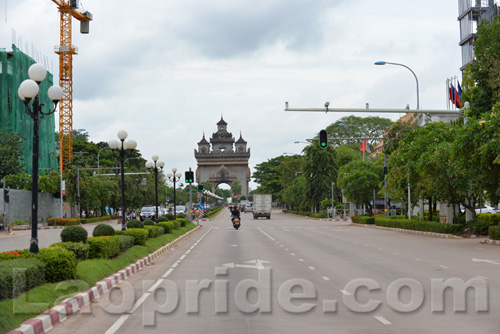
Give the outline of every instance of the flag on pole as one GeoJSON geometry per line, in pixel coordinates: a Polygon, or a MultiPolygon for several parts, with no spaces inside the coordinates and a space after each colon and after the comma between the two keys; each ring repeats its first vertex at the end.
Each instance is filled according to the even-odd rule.
{"type": "Polygon", "coordinates": [[[457,108],[461,108],[462,102],[461,104],[461,99],[462,91],[459,83],[457,79],[457,90],[456,95],[455,93],[456,99],[455,104],[457,108]]]}
{"type": "Polygon", "coordinates": [[[364,142],[360,145],[359,149],[363,152],[367,150],[367,142],[365,139],[364,142]]]}
{"type": "Polygon", "coordinates": [[[451,100],[453,105],[456,105],[456,90],[452,83],[450,85],[450,100],[451,100]]]}

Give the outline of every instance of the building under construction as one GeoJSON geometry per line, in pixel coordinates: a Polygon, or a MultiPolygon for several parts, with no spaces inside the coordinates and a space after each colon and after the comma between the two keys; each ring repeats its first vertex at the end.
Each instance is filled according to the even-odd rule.
{"type": "MultiPolygon", "coordinates": [[[[23,169],[30,174],[32,173],[33,120],[25,111],[25,105],[18,96],[18,88],[23,81],[28,78],[28,68],[36,62],[13,44],[11,52],[4,49],[0,48],[0,130],[3,134],[12,132],[20,134],[22,138],[22,155],[20,158],[23,165],[23,169]]],[[[58,171],[58,160],[55,135],[55,119],[54,114],[44,116],[39,118],[39,173],[54,170],[58,171]]],[[[42,104],[45,111],[54,107],[52,102],[47,95],[48,88],[53,85],[53,75],[47,71],[47,77],[40,85],[40,104],[42,104]]]]}

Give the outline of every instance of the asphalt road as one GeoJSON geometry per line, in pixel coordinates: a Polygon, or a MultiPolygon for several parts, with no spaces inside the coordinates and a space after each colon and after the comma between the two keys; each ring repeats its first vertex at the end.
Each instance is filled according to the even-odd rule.
{"type": "Polygon", "coordinates": [[[242,214],[242,229],[234,230],[229,223],[229,212],[226,210],[213,221],[203,222],[204,226],[176,248],[156,260],[155,264],[134,275],[82,312],[52,329],[50,333],[218,333],[483,333],[500,333],[500,250],[499,246],[483,245],[476,240],[434,238],[353,226],[338,222],[320,221],[274,212],[271,220],[252,220],[250,214],[242,214]],[[465,283],[471,286],[465,294],[465,283]]]}

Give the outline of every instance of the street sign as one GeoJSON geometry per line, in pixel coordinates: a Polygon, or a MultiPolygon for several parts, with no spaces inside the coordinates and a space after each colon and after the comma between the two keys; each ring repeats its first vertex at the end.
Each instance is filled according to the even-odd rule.
{"type": "Polygon", "coordinates": [[[204,209],[204,207],[205,209],[204,204],[200,203],[198,206],[199,209],[204,209]]]}

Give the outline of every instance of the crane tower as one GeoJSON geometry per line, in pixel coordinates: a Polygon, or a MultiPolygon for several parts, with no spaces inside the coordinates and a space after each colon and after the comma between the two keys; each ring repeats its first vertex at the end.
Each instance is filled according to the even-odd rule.
{"type": "Polygon", "coordinates": [[[92,19],[92,14],[87,11],[83,12],[79,11],[79,0],[52,0],[58,7],[60,14],[60,45],[55,47],[55,53],[59,55],[59,85],[63,91],[63,96],[59,103],[59,140],[60,168],[62,171],[65,165],[71,161],[73,153],[73,100],[72,57],[78,53],[78,49],[72,43],[72,16],[81,22],[81,27],[80,32],[86,35],[89,31],[89,23],[92,19]]]}

